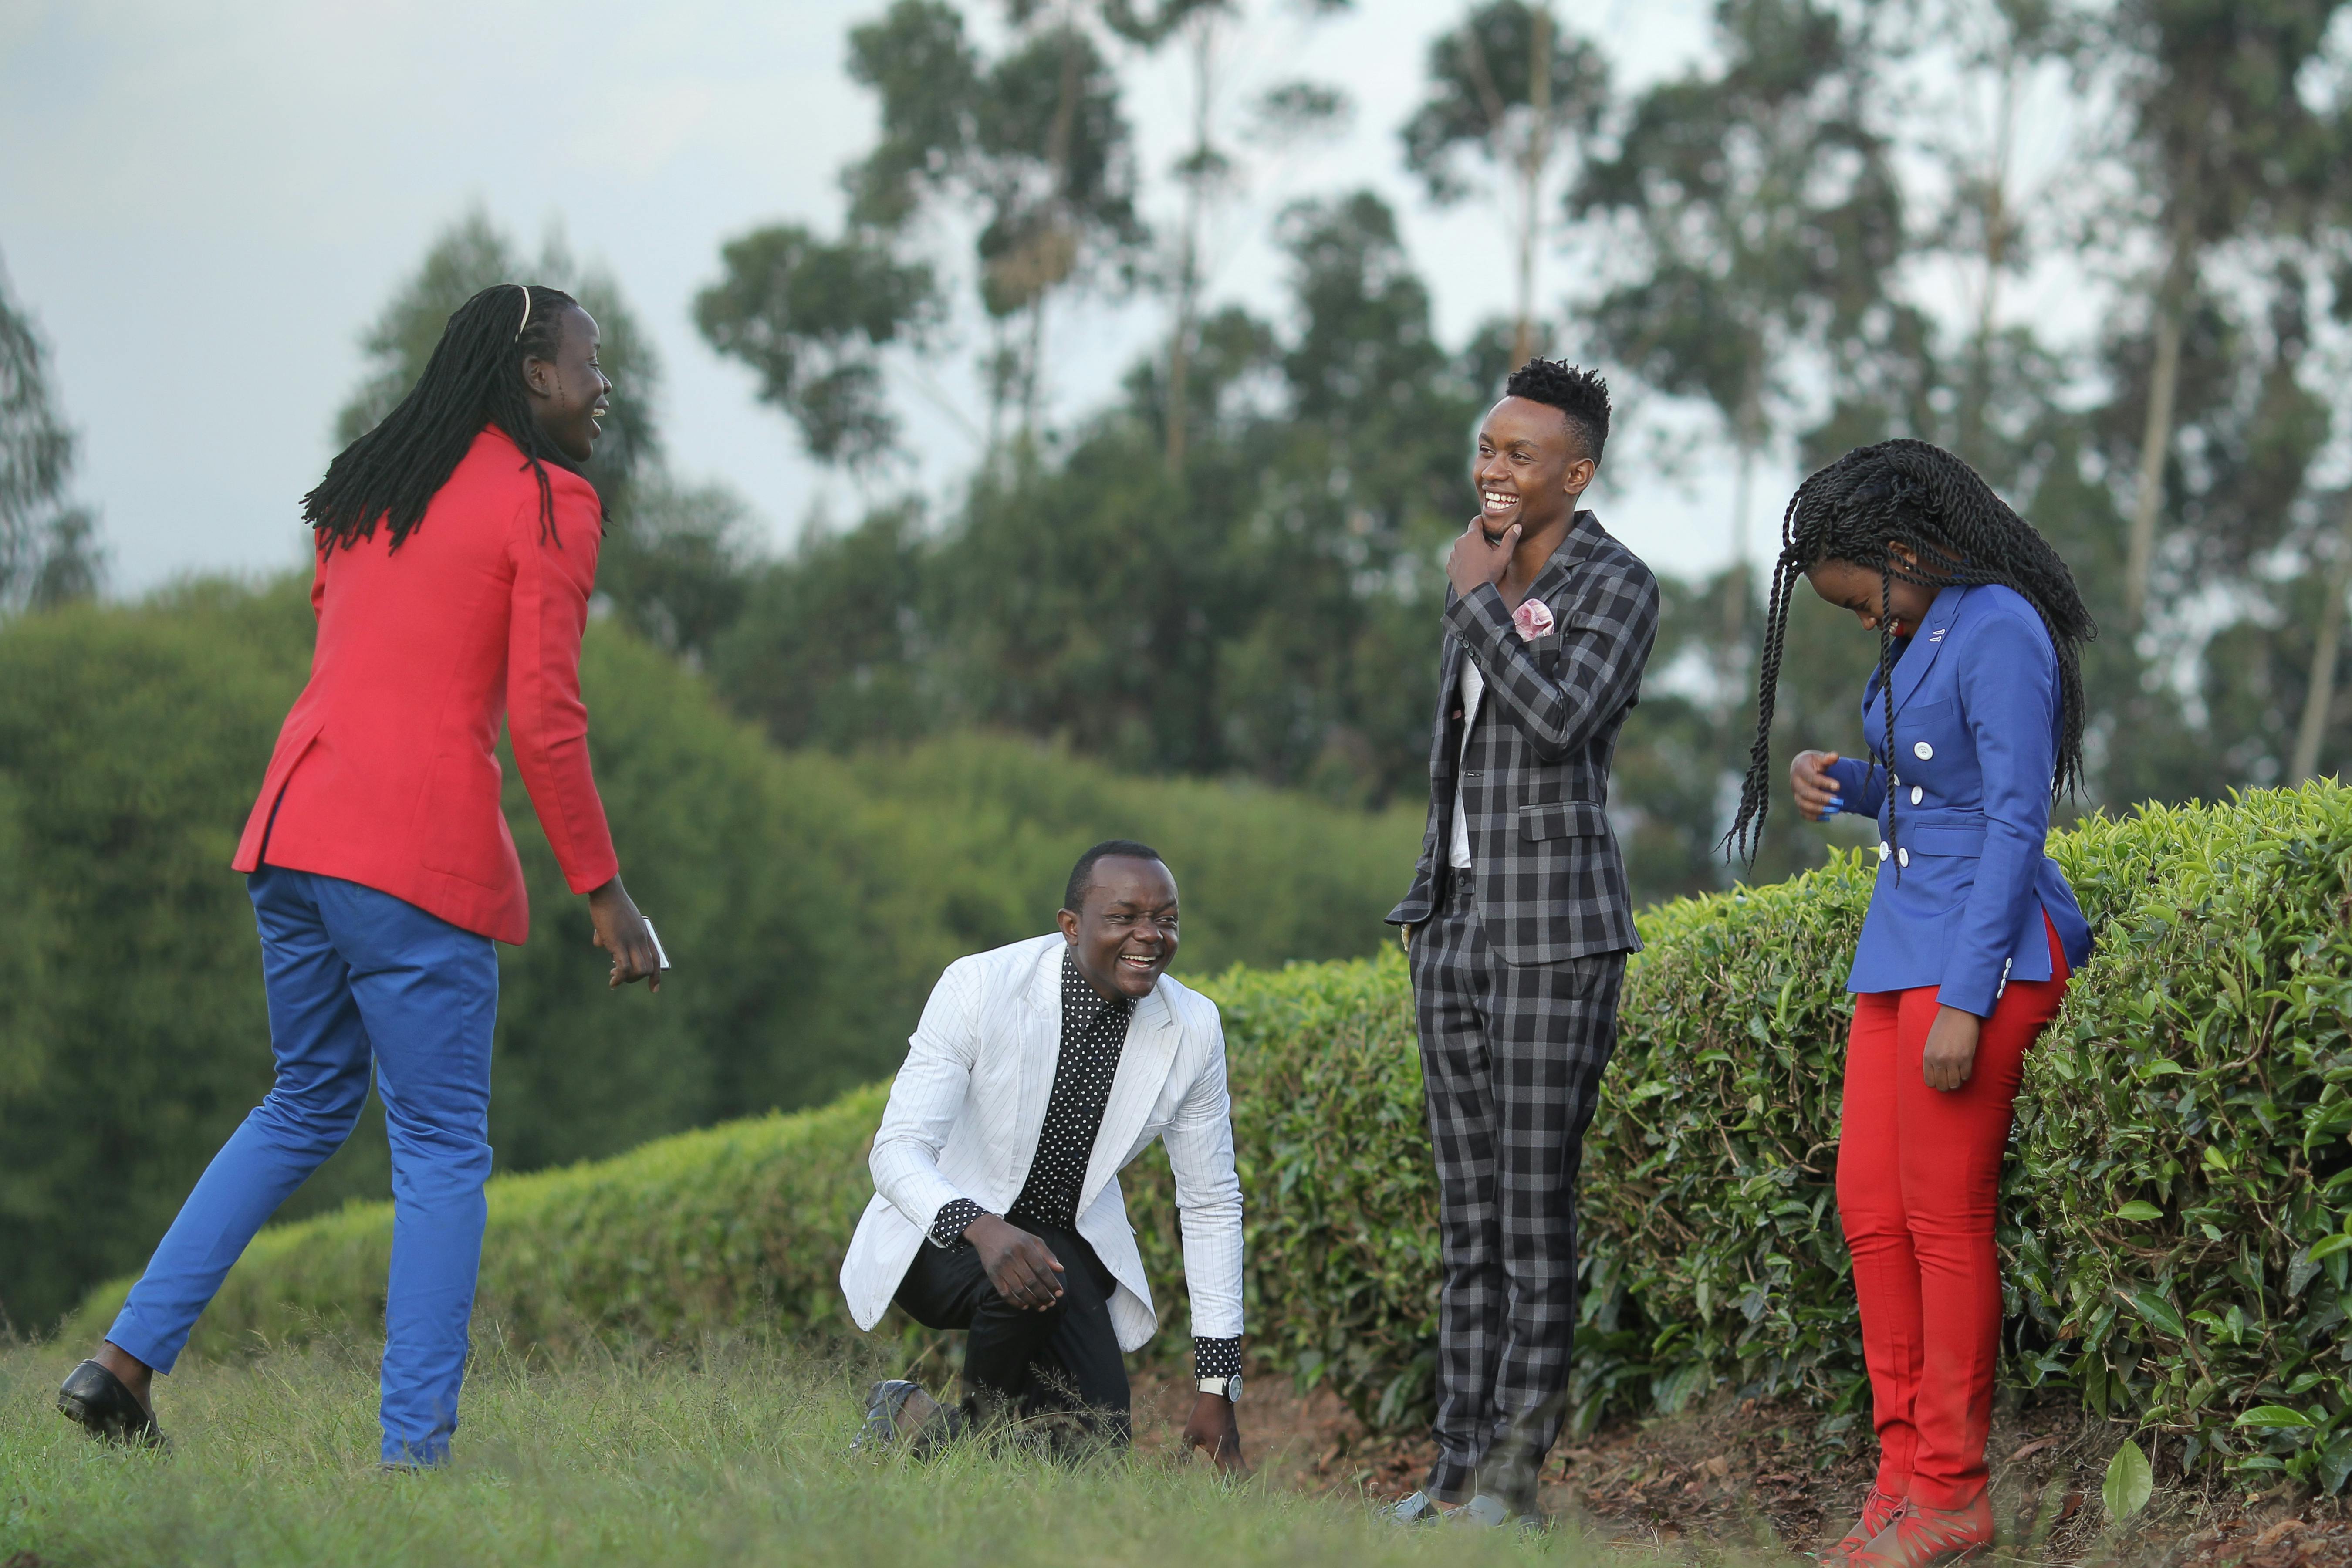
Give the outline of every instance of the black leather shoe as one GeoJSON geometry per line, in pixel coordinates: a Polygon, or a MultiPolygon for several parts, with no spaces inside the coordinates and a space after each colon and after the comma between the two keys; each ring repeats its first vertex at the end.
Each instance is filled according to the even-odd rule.
{"type": "Polygon", "coordinates": [[[140,1447],[164,1447],[167,1442],[152,1416],[131,1391],[115,1374],[95,1360],[86,1360],[63,1382],[57,1398],[58,1408],[98,1440],[140,1447]]]}
{"type": "Polygon", "coordinates": [[[865,1426],[851,1445],[855,1450],[881,1451],[902,1447],[915,1458],[929,1458],[941,1444],[961,1436],[966,1426],[962,1412],[940,1405],[924,1389],[910,1381],[894,1379],[876,1383],[868,1392],[865,1426]]]}

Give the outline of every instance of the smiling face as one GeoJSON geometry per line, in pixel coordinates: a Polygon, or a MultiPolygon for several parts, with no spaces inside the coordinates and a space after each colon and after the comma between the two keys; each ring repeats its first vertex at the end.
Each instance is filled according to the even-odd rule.
{"type": "MultiPolygon", "coordinates": [[[[1882,617],[1882,576],[1878,570],[1833,557],[1818,563],[1806,573],[1812,588],[1824,601],[1854,613],[1865,630],[1876,631],[1882,617]]],[[[1939,592],[1936,587],[1892,576],[1885,579],[1885,608],[1891,622],[1891,634],[1897,637],[1911,636],[1925,617],[1939,592]]],[[[1899,545],[1889,545],[1890,552],[1907,564],[1916,566],[1916,559],[1899,545]]]]}
{"type": "Polygon", "coordinates": [[[1559,407],[1525,398],[1507,395],[1490,410],[1478,434],[1472,476],[1479,498],[1481,528],[1491,542],[1498,542],[1504,531],[1517,522],[1523,541],[1572,517],[1575,502],[1591,482],[1596,466],[1559,407]]]}
{"type": "Polygon", "coordinates": [[[573,462],[587,463],[602,429],[597,418],[609,413],[609,397],[614,386],[602,372],[598,358],[600,335],[596,321],[583,310],[572,305],[563,310],[555,359],[526,358],[522,368],[534,417],[542,435],[573,462]]]}
{"type": "Polygon", "coordinates": [[[1059,923],[1082,975],[1100,995],[1148,996],[1178,949],[1178,892],[1171,872],[1159,861],[1126,856],[1106,856],[1095,864],[1081,911],[1061,910],[1059,923]]]}

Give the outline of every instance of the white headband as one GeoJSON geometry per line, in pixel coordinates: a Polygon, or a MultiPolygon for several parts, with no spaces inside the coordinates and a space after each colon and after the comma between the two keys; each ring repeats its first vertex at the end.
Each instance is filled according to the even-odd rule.
{"type": "Polygon", "coordinates": [[[527,328],[531,310],[531,297],[529,286],[518,284],[524,295],[525,304],[520,322],[519,324],[516,335],[518,342],[522,331],[527,328]]]}

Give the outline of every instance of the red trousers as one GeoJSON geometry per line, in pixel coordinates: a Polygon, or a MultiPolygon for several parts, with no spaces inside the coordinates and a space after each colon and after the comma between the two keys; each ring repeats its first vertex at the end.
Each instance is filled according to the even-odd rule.
{"type": "Polygon", "coordinates": [[[1999,1179],[2025,1053],[2060,1007],[2070,971],[2053,928],[2051,981],[2011,982],[1981,1029],[1971,1077],[1956,1091],[1931,1089],[1923,1078],[1924,1046],[1939,1005],[1935,986],[1857,996],[1844,1079],[1837,1184],[1841,1221],[1851,1251],[1882,1457],[1877,1485],[1884,1490],[1940,1510],[1966,1507],[1981,1491],[2002,1311],[1994,1232],[1999,1179]]]}

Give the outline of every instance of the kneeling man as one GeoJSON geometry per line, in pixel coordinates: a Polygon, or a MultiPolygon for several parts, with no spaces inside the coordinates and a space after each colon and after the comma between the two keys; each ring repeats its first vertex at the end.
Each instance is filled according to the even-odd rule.
{"type": "MultiPolygon", "coordinates": [[[[877,1192],[852,1240],[840,1277],[855,1321],[870,1331],[893,1300],[927,1328],[970,1331],[964,1366],[966,1418],[1063,1416],[1115,1443],[1129,1436],[1129,1389],[1121,1353],[1147,1343],[1158,1323],[1116,1174],[1157,1139],[1164,1142],[1174,1175],[1200,1390],[1182,1436],[1231,1470],[1242,1463],[1234,1405],[1239,1394],[1243,1236],[1221,1025],[1215,1005],[1164,973],[1179,945],[1177,885],[1156,852],[1137,842],[1117,839],[1089,848],[1071,872],[1057,931],[952,963],[934,989],[895,1082],[869,1160],[877,1192]]],[[[868,1405],[870,1436],[926,1441],[961,1425],[910,1383],[877,1384],[868,1405]]]]}

